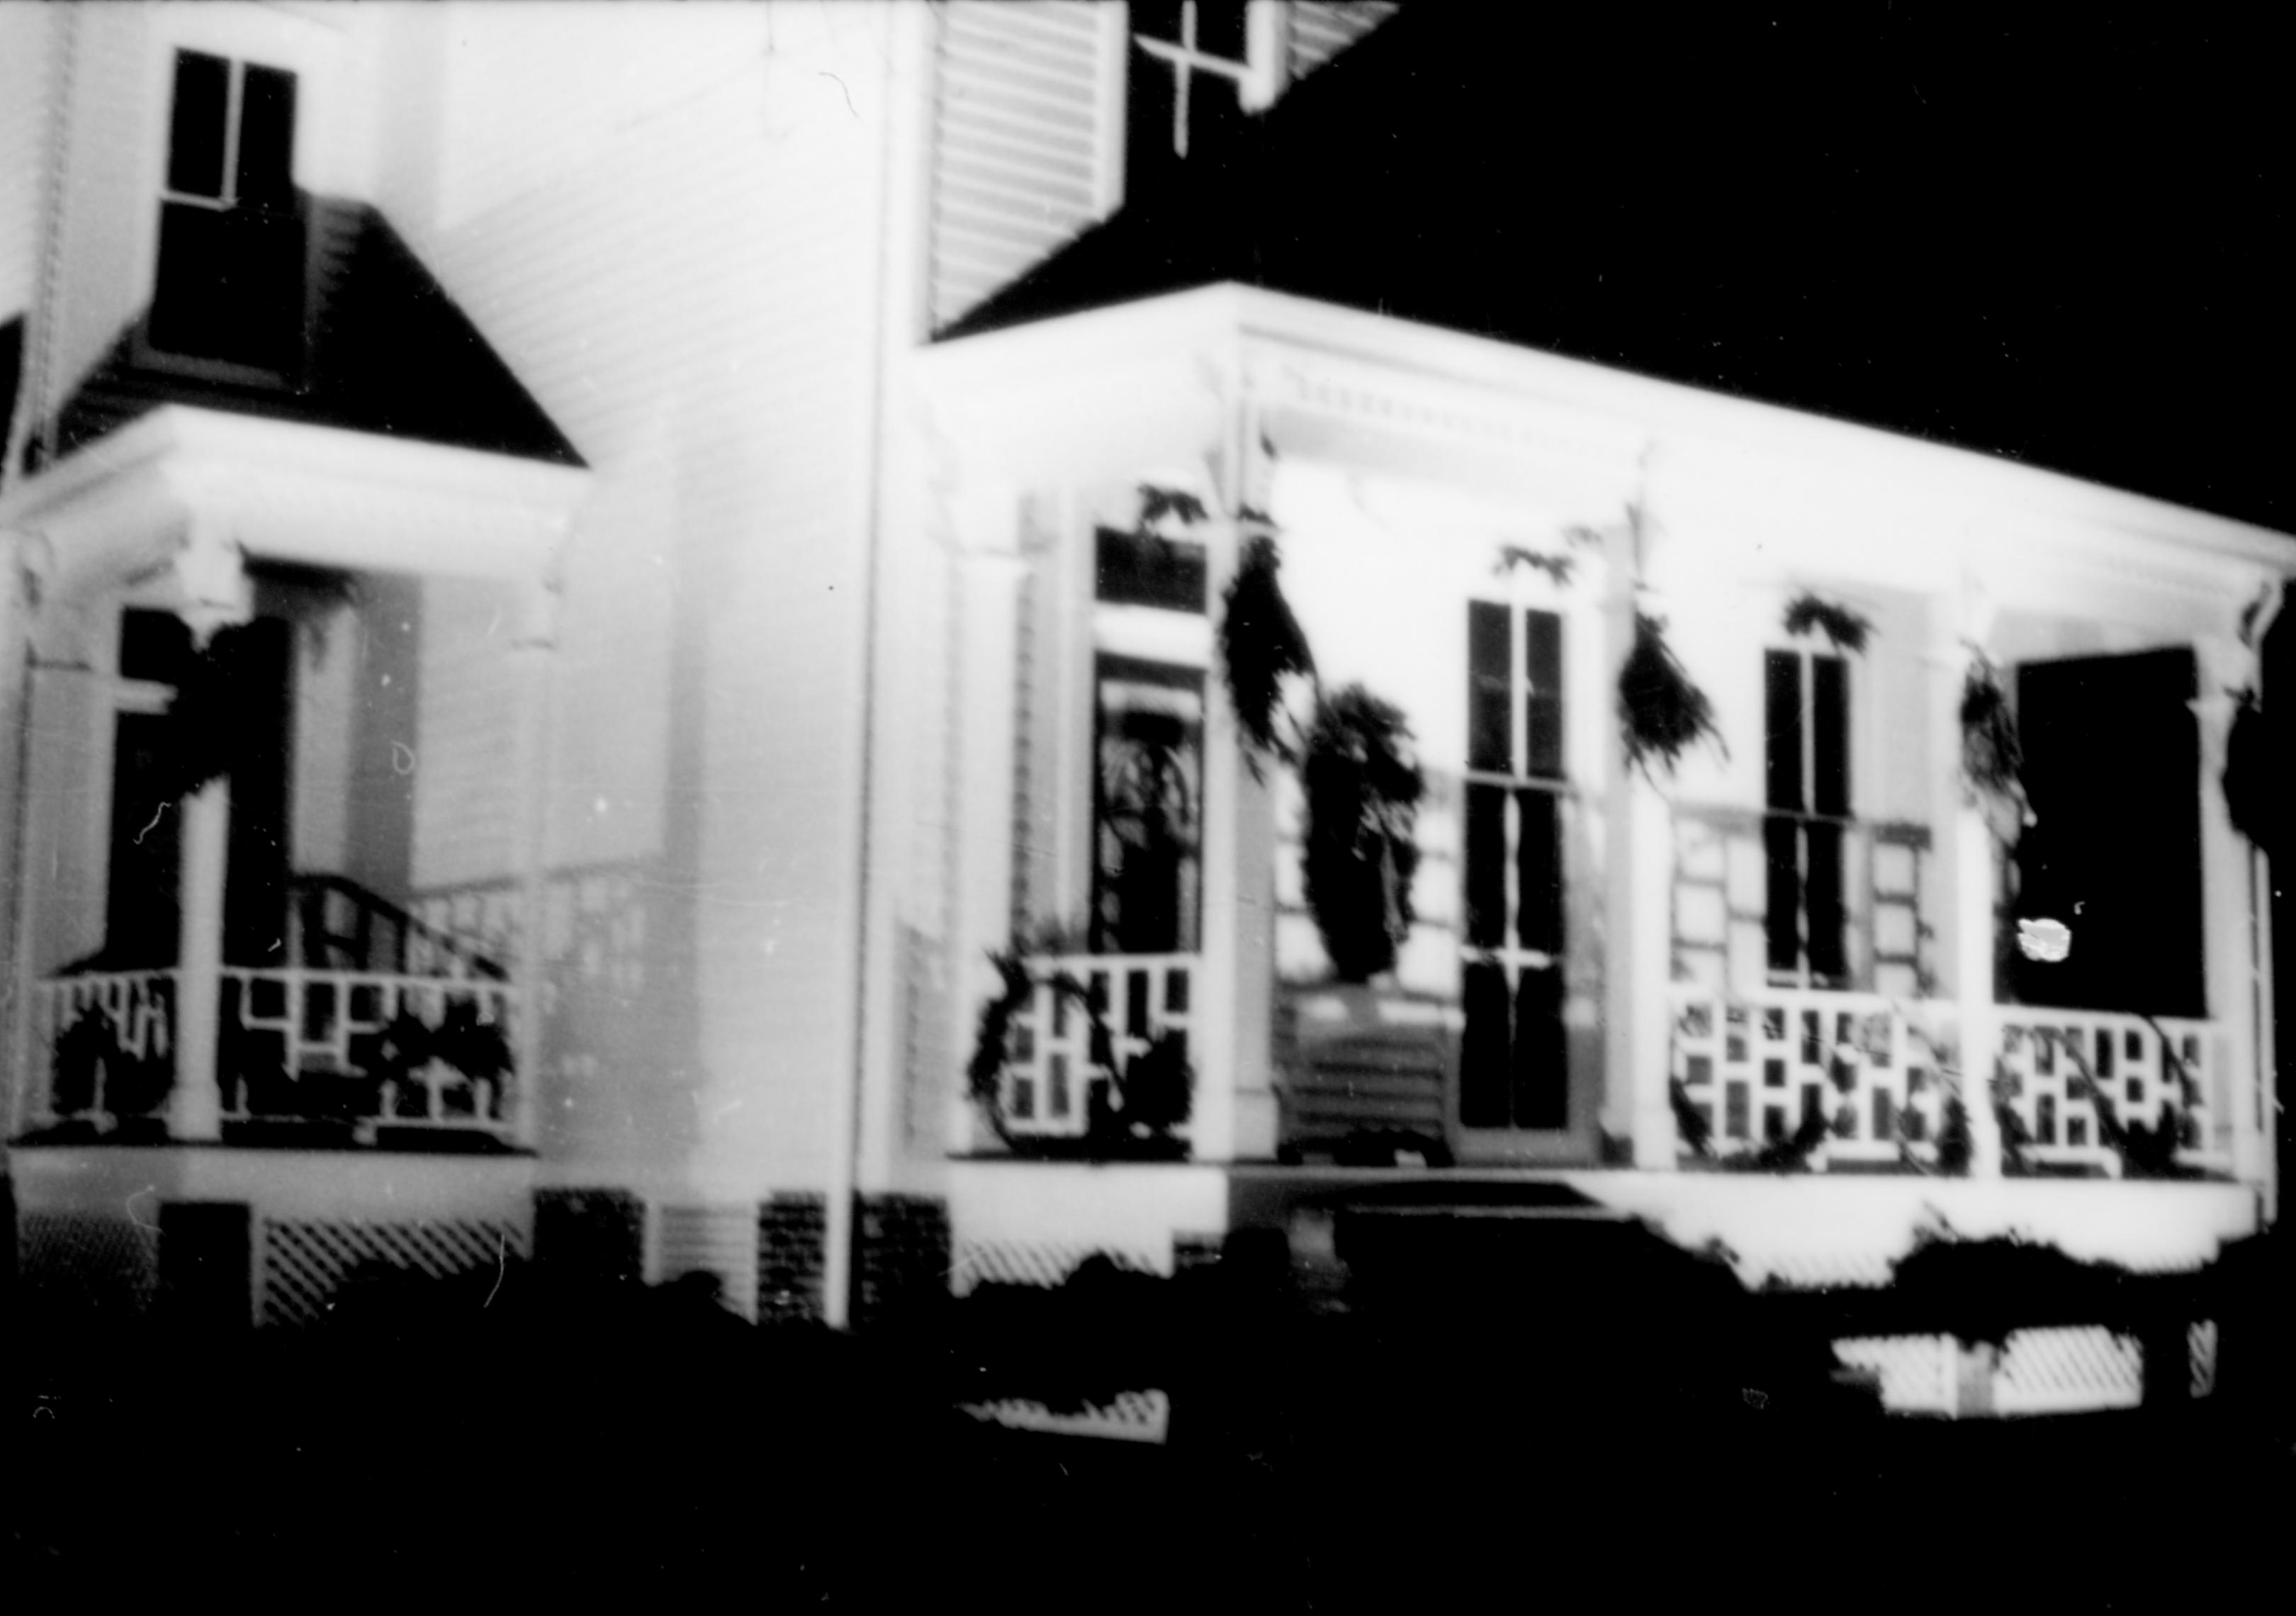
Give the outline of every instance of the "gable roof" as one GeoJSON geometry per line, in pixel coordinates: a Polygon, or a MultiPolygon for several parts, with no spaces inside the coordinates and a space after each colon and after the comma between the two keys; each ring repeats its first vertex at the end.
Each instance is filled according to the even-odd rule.
{"type": "Polygon", "coordinates": [[[2270,278],[2288,166],[2265,125],[2264,52],[2234,39],[2144,36],[2103,17],[2082,37],[1992,28],[1985,38],[1946,22],[1787,4],[1742,15],[1725,5],[1654,21],[1611,8],[1559,20],[1542,8],[1406,8],[1162,193],[1141,197],[942,333],[944,340],[1223,281],[1257,285],[1993,453],[2271,526],[2296,526],[2296,508],[2275,471],[2289,422],[2248,397],[2296,358],[2296,332],[2270,278]]]}
{"type": "Polygon", "coordinates": [[[59,457],[165,404],[181,404],[230,413],[336,427],[572,466],[584,464],[578,453],[380,212],[369,204],[328,198],[308,198],[312,265],[307,368],[299,388],[222,381],[147,363],[139,356],[143,316],[132,324],[67,399],[54,423],[52,453],[59,457]]]}

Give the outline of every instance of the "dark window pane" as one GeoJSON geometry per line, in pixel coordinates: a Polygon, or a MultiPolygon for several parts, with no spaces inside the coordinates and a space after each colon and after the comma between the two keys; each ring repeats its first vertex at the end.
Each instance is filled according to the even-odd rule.
{"type": "Polygon", "coordinates": [[[1790,818],[1770,817],[1763,822],[1767,874],[1767,892],[1765,919],[1768,967],[1775,971],[1798,970],[1800,960],[1800,879],[1799,866],[1800,824],[1790,818]]]}
{"type": "Polygon", "coordinates": [[[1527,670],[1529,687],[1526,720],[1527,773],[1537,778],[1560,778],[1563,773],[1563,717],[1562,661],[1562,619],[1557,613],[1530,611],[1525,614],[1527,670]]]}
{"type": "Polygon", "coordinates": [[[1811,824],[1803,829],[1808,857],[1805,892],[1807,941],[1809,968],[1815,978],[1836,982],[1846,976],[1845,938],[1846,923],[1842,894],[1844,847],[1842,827],[1834,824],[1811,824]]]}
{"type": "Polygon", "coordinates": [[[192,653],[191,633],[184,622],[173,612],[133,609],[123,611],[119,667],[121,677],[175,685],[180,683],[192,653]]]}
{"type": "Polygon", "coordinates": [[[1767,801],[1770,808],[1796,810],[1804,808],[1801,726],[1800,658],[1792,652],[1768,652],[1765,659],[1767,801]]]}
{"type": "Polygon", "coordinates": [[[285,207],[292,200],[291,164],[296,82],[294,75],[272,68],[249,66],[243,77],[235,194],[239,204],[276,209],[285,207]]]}
{"type": "Polygon", "coordinates": [[[1197,0],[1195,10],[1195,45],[1201,53],[1242,63],[1247,57],[1245,19],[1246,8],[1243,0],[1197,0]]]}
{"type": "Polygon", "coordinates": [[[1725,1109],[1724,1135],[1728,1139],[1742,1140],[1748,1138],[1750,1099],[1748,1086],[1741,1081],[1725,1084],[1725,1109]]]}
{"type": "Polygon", "coordinates": [[[1179,163],[1175,124],[1177,87],[1175,65],[1149,53],[1136,43],[1131,49],[1127,105],[1126,158],[1128,198],[1137,199],[1160,189],[1169,181],[1179,163]]]}
{"type": "Polygon", "coordinates": [[[1558,955],[1562,949],[1563,915],[1559,812],[1555,795],[1542,790],[1519,791],[1517,933],[1521,947],[1558,955]]]}
{"type": "Polygon", "coordinates": [[[1465,938],[1471,947],[1498,947],[1504,940],[1506,911],[1505,888],[1505,791],[1494,785],[1471,784],[1466,788],[1465,835],[1465,938]]]}
{"type": "Polygon", "coordinates": [[[1244,121],[1238,83],[1218,74],[1193,72],[1190,74],[1187,157],[1201,160],[1208,154],[1216,154],[1227,144],[1244,121]]]}
{"type": "Polygon", "coordinates": [[[178,941],[179,833],[175,806],[168,792],[168,721],[157,715],[122,713],[117,721],[105,950],[116,968],[162,966],[175,964],[178,941]]]}
{"type": "Polygon", "coordinates": [[[1877,1089],[1873,1093],[1872,1103],[1873,1137],[1878,1141],[1888,1141],[1894,1136],[1896,1124],[1893,1095],[1887,1090],[1877,1089]]]}
{"type": "Polygon", "coordinates": [[[1494,773],[1513,773],[1510,751],[1510,717],[1511,670],[1507,613],[1504,607],[1486,603],[1470,603],[1468,631],[1469,676],[1469,721],[1468,768],[1494,773]]]}
{"type": "Polygon", "coordinates": [[[1106,603],[1139,605],[1201,613],[1206,610],[1207,580],[1205,551],[1200,545],[1166,540],[1154,536],[1103,529],[1096,534],[1096,599],[1106,603]]]}
{"type": "Polygon", "coordinates": [[[225,213],[189,204],[169,203],[162,209],[157,290],[148,327],[152,344],[167,353],[222,360],[281,373],[298,368],[303,327],[303,234],[299,217],[235,209],[225,213]]]}
{"type": "Polygon", "coordinates": [[[1845,817],[1849,812],[1848,669],[1843,658],[1821,656],[1813,662],[1813,789],[1815,811],[1821,814],[1845,817]]]}
{"type": "Polygon", "coordinates": [[[1136,34],[1177,44],[1181,37],[1182,0],[1135,0],[1129,8],[1130,26],[1136,34]]]}
{"type": "Polygon", "coordinates": [[[2057,1129],[2055,1100],[2054,1096],[2044,1095],[2037,1098],[2036,1143],[2045,1145],[2054,1144],[2057,1129]]]}
{"type": "Polygon", "coordinates": [[[1464,1024],[1461,1047],[1460,1120],[1468,1128],[1501,1128],[1508,1124],[1508,1061],[1510,1044],[1507,996],[1504,974],[1495,964],[1471,964],[1465,969],[1463,986],[1464,1024]]]}
{"type": "Polygon", "coordinates": [[[190,195],[220,198],[223,193],[226,121],[230,66],[225,60],[200,53],[180,51],[176,53],[168,185],[172,191],[190,195]]]}
{"type": "Polygon", "coordinates": [[[1523,970],[1517,987],[1512,1112],[1516,1125],[1525,1128],[1560,1129],[1567,1125],[1567,1064],[1562,1012],[1562,976],[1557,968],[1523,970]]]}

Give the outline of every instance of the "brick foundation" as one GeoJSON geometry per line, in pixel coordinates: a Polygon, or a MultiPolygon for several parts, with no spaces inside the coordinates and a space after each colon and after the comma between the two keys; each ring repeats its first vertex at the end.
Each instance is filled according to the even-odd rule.
{"type": "Polygon", "coordinates": [[[760,1206],[758,1213],[757,1317],[759,1324],[818,1322],[824,1317],[824,1284],[826,1226],[826,1199],[818,1194],[777,1194],[760,1206]]]}
{"type": "Polygon", "coordinates": [[[952,1237],[946,1203],[936,1198],[901,1194],[862,1196],[857,1214],[853,1325],[859,1328],[892,1323],[939,1303],[948,1296],[952,1237]]]}
{"type": "Polygon", "coordinates": [[[544,1189],[534,1194],[533,1260],[537,1275],[552,1281],[574,1284],[635,1284],[644,1276],[645,1225],[644,1202],[634,1194],[614,1189],[544,1189]]]}

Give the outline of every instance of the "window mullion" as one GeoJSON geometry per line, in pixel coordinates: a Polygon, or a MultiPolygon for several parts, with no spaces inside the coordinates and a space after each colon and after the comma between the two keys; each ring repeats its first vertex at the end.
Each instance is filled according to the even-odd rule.
{"type": "Polygon", "coordinates": [[[242,108],[245,84],[245,63],[235,60],[229,63],[227,75],[223,147],[224,158],[220,188],[223,208],[226,210],[236,207],[242,108]]]}

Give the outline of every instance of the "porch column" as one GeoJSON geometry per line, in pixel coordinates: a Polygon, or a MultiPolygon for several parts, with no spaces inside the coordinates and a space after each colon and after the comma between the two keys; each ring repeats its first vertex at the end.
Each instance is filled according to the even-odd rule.
{"type": "MultiPolygon", "coordinates": [[[[958,873],[952,963],[954,1044],[961,1062],[970,1059],[979,1008],[999,989],[987,954],[1021,941],[1013,934],[1016,757],[1021,595],[1029,564],[1015,554],[964,554],[956,563],[959,680],[954,734],[948,738],[956,775],[958,873]]],[[[967,1152],[985,1143],[983,1129],[964,1087],[961,1066],[951,1080],[946,1142],[951,1150],[967,1152]]]]}
{"type": "MultiPolygon", "coordinates": [[[[219,774],[186,795],[182,801],[179,926],[174,1037],[174,1079],[169,1104],[169,1134],[181,1141],[214,1141],[221,1136],[221,1102],[217,1067],[225,908],[231,808],[228,775],[219,774]]],[[[176,569],[189,600],[179,611],[202,653],[219,630],[245,623],[252,617],[251,592],[236,547],[212,533],[193,532],[176,569]]]]}
{"type": "Polygon", "coordinates": [[[31,536],[0,531],[0,1004],[6,1005],[7,1044],[0,1052],[0,1079],[6,1087],[0,1097],[0,1121],[10,1138],[21,1131],[28,1100],[29,1010],[36,983],[29,955],[30,896],[24,866],[29,841],[23,833],[30,798],[29,788],[33,598],[37,589],[29,554],[37,545],[31,536]]]}
{"type": "MultiPolygon", "coordinates": [[[[1229,1161],[1237,1154],[1236,1066],[1240,1039],[1238,974],[1243,964],[1238,860],[1245,771],[1234,710],[1216,652],[1206,679],[1204,763],[1201,821],[1201,968],[1189,998],[1194,1031],[1188,1044],[1196,1079],[1190,1129],[1194,1161],[1229,1161]]],[[[1215,615],[1235,571],[1238,560],[1236,526],[1232,521],[1206,525],[1207,600],[1215,615]]],[[[1272,1115],[1265,1130],[1272,1154],[1272,1115]]]]}
{"type": "Polygon", "coordinates": [[[1980,589],[1972,587],[1931,602],[1931,644],[1927,660],[1931,679],[1932,816],[1942,867],[1939,991],[1957,1007],[1961,1100],[1967,1113],[1972,1139],[1971,1177],[1998,1178],[2001,1167],[2000,1131],[1993,1108],[1992,1081],[2001,1033],[1995,1001],[1995,900],[1998,884],[1998,843],[1984,808],[1975,799],[1965,773],[1961,712],[1966,683],[1991,628],[1992,606],[1980,589]]]}
{"type": "Polygon", "coordinates": [[[537,1144],[545,970],[544,936],[548,806],[552,787],[550,690],[555,648],[559,591],[550,584],[529,586],[520,602],[516,633],[510,653],[514,703],[512,771],[519,798],[512,820],[512,867],[520,893],[513,964],[516,995],[513,1005],[514,1084],[512,1120],[515,1140],[530,1148],[537,1144]]]}
{"type": "MultiPolygon", "coordinates": [[[[1673,840],[1670,805],[1644,769],[1629,765],[1614,722],[1605,741],[1611,764],[1605,818],[1609,927],[1605,969],[1605,1114],[1615,1118],[1623,1108],[1631,1135],[1633,1166],[1641,1170],[1673,1170],[1677,1165],[1678,1144],[1670,1095],[1673,840]]],[[[1612,537],[1608,571],[1614,588],[1607,607],[1610,644],[1606,665],[1611,692],[1633,648],[1636,635],[1637,562],[1633,532],[1623,529],[1612,537]]]]}
{"type": "Polygon", "coordinates": [[[2228,1156],[2234,1176],[2243,1183],[2261,1183],[2270,1175],[2273,1136],[2262,1070],[2263,1022],[2271,1013],[2261,955],[2260,910],[2269,899],[2263,855],[2234,826],[2222,779],[2237,701],[2233,692],[2258,685],[2258,659],[2248,646],[2231,636],[2205,636],[2195,643],[2199,689],[2194,707],[2199,727],[2203,940],[2207,1013],[2214,1027],[2203,1051],[2201,1098],[2210,1114],[2202,1147],[2228,1156]]]}

